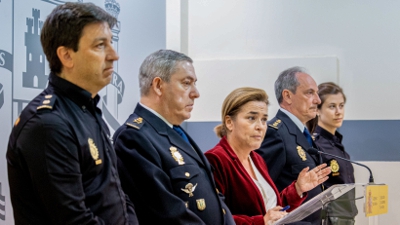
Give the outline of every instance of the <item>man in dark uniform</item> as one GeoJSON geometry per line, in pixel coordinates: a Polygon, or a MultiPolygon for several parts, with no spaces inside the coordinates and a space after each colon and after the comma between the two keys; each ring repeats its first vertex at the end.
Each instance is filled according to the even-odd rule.
{"type": "Polygon", "coordinates": [[[51,72],[48,87],[28,104],[16,121],[10,137],[7,153],[8,173],[15,224],[138,224],[132,204],[122,190],[116,167],[116,156],[111,143],[107,126],[101,117],[101,110],[96,106],[99,100],[98,92],[110,82],[113,72],[113,62],[119,58],[112,46],[112,29],[117,20],[92,3],[66,3],[55,8],[45,21],[41,33],[41,42],[49,63],[51,72]]]}
{"type": "MultiPolygon", "coordinates": [[[[320,164],[320,159],[316,156],[307,153],[307,149],[315,145],[312,140],[311,136],[305,126],[306,122],[316,116],[317,106],[320,102],[317,92],[318,88],[313,78],[309,75],[300,67],[294,67],[286,70],[281,73],[275,83],[275,93],[281,108],[273,119],[268,122],[268,127],[266,135],[260,149],[256,150],[265,160],[271,176],[279,191],[281,191],[292,183],[298,176],[301,170],[308,166],[311,169],[320,164]]],[[[320,211],[317,211],[301,221],[293,224],[310,224],[317,225],[321,224],[320,211]]],[[[308,192],[307,201],[322,192],[322,187],[319,186],[308,192]]]]}
{"type": "Polygon", "coordinates": [[[118,167],[123,188],[135,205],[138,218],[140,224],[171,224],[176,225],[183,224],[234,224],[232,216],[215,185],[211,171],[210,165],[197,145],[179,125],[185,120],[190,118],[195,99],[199,97],[199,93],[195,85],[197,78],[190,58],[183,54],[169,50],[160,50],[148,56],[141,65],[139,77],[140,84],[141,98],[134,111],[126,121],[114,134],[114,144],[118,157],[118,167]]]}

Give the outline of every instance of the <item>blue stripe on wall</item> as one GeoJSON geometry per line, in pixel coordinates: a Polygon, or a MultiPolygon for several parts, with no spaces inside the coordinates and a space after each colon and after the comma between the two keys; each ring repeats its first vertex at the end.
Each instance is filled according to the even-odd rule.
{"type": "MultiPolygon", "coordinates": [[[[340,130],[344,137],[343,144],[353,160],[358,161],[400,161],[400,120],[345,120],[340,130]]],[[[184,128],[196,142],[202,150],[204,152],[212,148],[217,144],[219,140],[213,131],[214,127],[221,122],[187,122],[182,125],[184,128]]]]}

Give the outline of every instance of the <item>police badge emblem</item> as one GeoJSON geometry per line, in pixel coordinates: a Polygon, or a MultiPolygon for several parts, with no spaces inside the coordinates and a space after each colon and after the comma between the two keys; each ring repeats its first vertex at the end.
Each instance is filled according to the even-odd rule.
{"type": "Polygon", "coordinates": [[[99,159],[99,152],[93,140],[94,139],[88,138],[88,142],[90,150],[91,155],[94,160],[96,165],[98,165],[102,163],[102,161],[103,160],[99,159]]]}
{"type": "Polygon", "coordinates": [[[330,167],[332,172],[332,176],[338,176],[339,174],[339,172],[338,172],[340,168],[338,162],[334,159],[333,158],[330,162],[330,167]]]}
{"type": "Polygon", "coordinates": [[[303,160],[301,161],[306,161],[307,160],[305,151],[303,150],[301,146],[297,146],[297,150],[299,157],[303,160]]]}
{"type": "Polygon", "coordinates": [[[186,188],[181,188],[182,191],[190,195],[188,196],[190,197],[194,196],[193,193],[195,190],[197,186],[197,182],[196,185],[191,184],[193,183],[189,183],[184,187],[186,188]]]}
{"type": "Polygon", "coordinates": [[[184,165],[185,163],[183,157],[179,151],[178,151],[176,147],[172,146],[169,149],[173,158],[174,158],[176,162],[178,162],[179,165],[184,165]]]}
{"type": "Polygon", "coordinates": [[[197,199],[196,201],[197,207],[199,211],[203,211],[206,207],[205,199],[201,198],[203,199],[197,199]]]}

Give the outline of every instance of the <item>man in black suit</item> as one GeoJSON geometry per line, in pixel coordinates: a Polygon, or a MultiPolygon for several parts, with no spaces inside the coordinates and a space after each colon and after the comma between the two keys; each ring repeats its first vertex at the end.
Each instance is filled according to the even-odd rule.
{"type": "Polygon", "coordinates": [[[147,57],[141,66],[139,75],[141,98],[134,111],[123,125],[114,133],[114,144],[118,157],[118,167],[123,188],[135,204],[138,218],[140,224],[234,224],[232,216],[215,185],[209,164],[195,142],[179,126],[184,120],[189,119],[193,108],[194,100],[199,97],[199,93],[195,85],[197,78],[190,58],[183,54],[169,50],[160,50],[147,57]]]}
{"type": "MultiPolygon", "coordinates": [[[[320,164],[320,159],[316,156],[308,154],[306,150],[315,145],[311,137],[305,126],[306,122],[312,119],[316,116],[317,106],[321,101],[318,95],[318,86],[311,76],[299,67],[294,67],[286,70],[281,73],[275,83],[275,93],[279,104],[281,108],[273,119],[268,122],[268,127],[267,132],[261,147],[257,151],[265,160],[271,176],[279,191],[281,191],[292,183],[298,176],[301,170],[308,166],[311,169],[320,164]]],[[[321,224],[320,211],[309,216],[302,221],[294,224],[308,224],[317,225],[321,224]]],[[[312,198],[322,192],[322,187],[319,186],[308,192],[307,200],[312,198]]]]}

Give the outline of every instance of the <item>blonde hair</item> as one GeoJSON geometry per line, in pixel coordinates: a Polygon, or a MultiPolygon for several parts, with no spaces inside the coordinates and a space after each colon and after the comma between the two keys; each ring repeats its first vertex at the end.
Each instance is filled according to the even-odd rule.
{"type": "Polygon", "coordinates": [[[269,105],[268,96],[264,90],[256,88],[248,87],[241,87],[243,88],[238,88],[232,91],[225,99],[222,106],[221,114],[222,124],[217,125],[214,129],[214,131],[219,138],[221,138],[227,134],[227,130],[226,126],[225,121],[226,116],[229,116],[233,118],[237,115],[240,110],[242,106],[249,102],[253,101],[257,101],[264,102],[269,105]]]}

